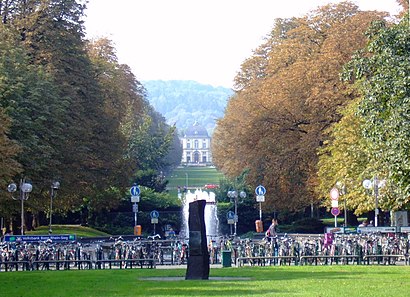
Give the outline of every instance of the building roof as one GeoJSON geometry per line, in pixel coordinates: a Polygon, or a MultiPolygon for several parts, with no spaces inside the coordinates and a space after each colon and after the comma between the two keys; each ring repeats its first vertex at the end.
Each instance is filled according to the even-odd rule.
{"type": "Polygon", "coordinates": [[[186,131],[185,132],[185,137],[209,137],[208,134],[207,130],[197,122],[195,120],[195,122],[192,126],[188,127],[186,131]]]}

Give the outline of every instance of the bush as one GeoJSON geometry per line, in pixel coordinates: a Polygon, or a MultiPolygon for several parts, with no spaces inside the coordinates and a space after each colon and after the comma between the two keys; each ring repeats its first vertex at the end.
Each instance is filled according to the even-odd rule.
{"type": "Polygon", "coordinates": [[[306,218],[295,221],[290,225],[279,226],[279,232],[284,233],[323,233],[325,228],[325,226],[320,220],[313,218],[306,218]]]}

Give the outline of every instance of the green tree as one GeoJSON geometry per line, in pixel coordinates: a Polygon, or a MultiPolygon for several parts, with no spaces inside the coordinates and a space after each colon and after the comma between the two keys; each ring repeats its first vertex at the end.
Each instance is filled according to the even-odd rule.
{"type": "Polygon", "coordinates": [[[362,185],[362,181],[367,178],[371,177],[371,171],[372,163],[370,162],[371,156],[368,143],[362,134],[363,119],[357,115],[357,111],[361,98],[359,97],[350,103],[342,112],[343,116],[340,121],[329,127],[330,137],[319,150],[318,175],[319,182],[316,189],[318,193],[319,197],[323,197],[324,205],[330,208],[330,201],[329,194],[331,189],[338,183],[345,186],[345,194],[340,198],[339,206],[343,211],[346,200],[346,208],[349,210],[354,210],[357,215],[367,212],[374,209],[374,198],[366,193],[362,185]]]}
{"type": "Polygon", "coordinates": [[[13,121],[11,138],[23,144],[19,159],[26,175],[33,181],[35,191],[27,204],[34,211],[46,209],[44,195],[48,195],[51,180],[59,179],[62,185],[59,196],[64,195],[64,199],[56,199],[56,206],[62,210],[69,210],[81,206],[83,196],[91,196],[99,191],[103,192],[110,187],[113,182],[118,182],[119,170],[124,153],[123,137],[119,130],[118,120],[108,107],[108,99],[102,95],[101,86],[94,76],[96,72],[85,49],[82,18],[85,6],[79,1],[18,1],[8,12],[6,26],[18,32],[20,46],[24,47],[27,53],[24,62],[14,64],[29,69],[24,72],[19,69],[11,69],[7,76],[7,80],[15,80],[27,72],[21,84],[8,83],[6,87],[17,86],[21,92],[10,92],[10,98],[4,102],[13,121]]]}
{"type": "Polygon", "coordinates": [[[345,80],[357,79],[356,84],[363,97],[358,108],[359,114],[363,121],[362,130],[363,137],[367,143],[369,154],[369,162],[372,166],[368,176],[376,176],[387,179],[387,187],[384,191],[385,195],[381,201],[381,207],[385,209],[408,209],[410,200],[410,157],[409,153],[410,145],[410,131],[408,126],[410,110],[410,94],[409,88],[410,66],[409,58],[410,44],[408,14],[396,25],[390,26],[385,22],[381,21],[374,24],[367,34],[370,41],[365,49],[356,55],[352,61],[347,65],[344,75],[345,80]]]}
{"type": "MultiPolygon", "coordinates": [[[[14,177],[21,172],[21,168],[20,164],[16,161],[16,157],[20,149],[18,145],[15,142],[11,141],[7,135],[10,125],[10,119],[6,116],[0,107],[0,189],[6,189],[9,181],[10,183],[14,177]]],[[[9,216],[12,212],[10,206],[10,197],[7,192],[3,190],[4,191],[0,191],[0,216],[3,217],[9,216]]]]}
{"type": "MultiPolygon", "coordinates": [[[[59,122],[58,118],[62,111],[56,102],[57,94],[51,79],[45,72],[41,66],[30,65],[27,53],[21,45],[19,40],[20,36],[15,34],[4,25],[0,25],[0,33],[1,37],[0,46],[0,86],[1,93],[0,98],[0,105],[10,119],[9,138],[21,148],[15,158],[15,162],[11,162],[12,167],[16,165],[15,176],[9,176],[8,181],[12,179],[16,182],[22,177],[26,177],[36,184],[35,191],[41,193],[45,181],[50,182],[56,172],[58,151],[56,144],[61,136],[63,124],[59,122]]],[[[34,195],[28,204],[28,209],[44,209],[44,200],[38,195],[34,195]]],[[[13,150],[15,146],[11,145],[9,149],[13,150]]],[[[13,205],[18,210],[18,204],[13,205]]]]}
{"type": "Polygon", "coordinates": [[[85,48],[82,18],[84,14],[85,5],[73,0],[67,1],[55,0],[45,1],[28,2],[29,7],[23,11],[24,15],[19,15],[19,19],[15,20],[16,27],[20,29],[24,44],[29,52],[33,64],[45,66],[57,89],[58,104],[63,107],[65,112],[57,119],[65,126],[62,132],[63,138],[59,145],[59,162],[64,165],[59,167],[59,178],[62,182],[62,191],[66,194],[65,199],[60,200],[62,208],[68,209],[79,205],[84,197],[110,186],[112,180],[118,173],[118,163],[123,153],[121,149],[121,136],[117,131],[117,124],[112,115],[107,113],[104,97],[99,84],[95,77],[95,71],[85,48]]]}
{"type": "Polygon", "coordinates": [[[114,49],[109,40],[104,39],[88,42],[84,40],[83,20],[85,1],[65,0],[40,0],[36,1],[0,1],[1,28],[0,55],[0,106],[5,115],[1,120],[4,125],[4,145],[9,144],[8,159],[15,157],[16,162],[15,173],[19,172],[21,164],[21,173],[13,178],[26,177],[32,181],[34,190],[27,204],[27,210],[36,215],[48,209],[50,182],[57,179],[62,183],[58,195],[65,198],[55,200],[55,207],[63,213],[88,207],[92,214],[117,207],[124,195],[122,188],[130,185],[137,170],[154,170],[159,174],[171,166],[167,158],[175,142],[175,127],[166,126],[164,119],[149,106],[143,86],[136,80],[129,67],[118,63],[114,49]],[[6,124],[10,118],[10,129],[6,124]],[[7,137],[12,141],[7,143],[7,137]]]}
{"type": "Polygon", "coordinates": [[[139,119],[140,125],[133,130],[130,138],[129,149],[129,154],[131,158],[137,165],[138,169],[146,170],[147,169],[154,169],[158,171],[166,171],[170,166],[167,159],[170,149],[174,142],[174,136],[176,132],[175,127],[170,127],[165,124],[164,118],[154,111],[149,106],[148,113],[139,119]]]}

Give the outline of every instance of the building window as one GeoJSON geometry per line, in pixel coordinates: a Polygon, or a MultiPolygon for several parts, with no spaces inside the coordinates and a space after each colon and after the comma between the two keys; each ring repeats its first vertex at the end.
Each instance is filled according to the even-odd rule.
{"type": "Polygon", "coordinates": [[[194,147],[195,149],[199,148],[199,144],[198,140],[195,140],[194,143],[194,147]]]}
{"type": "Polygon", "coordinates": [[[207,146],[205,139],[202,144],[202,148],[204,149],[208,147],[207,146]]]}
{"type": "Polygon", "coordinates": [[[191,147],[191,145],[188,141],[187,143],[187,149],[190,149],[191,147]]]}
{"type": "Polygon", "coordinates": [[[188,163],[191,162],[191,155],[188,151],[186,154],[186,160],[188,163]]]}

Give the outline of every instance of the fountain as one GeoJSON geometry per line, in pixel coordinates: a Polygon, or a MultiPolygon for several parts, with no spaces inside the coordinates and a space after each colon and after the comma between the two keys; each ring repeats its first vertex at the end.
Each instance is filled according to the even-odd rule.
{"type": "Polygon", "coordinates": [[[205,219],[206,230],[206,234],[208,242],[214,237],[217,237],[219,234],[219,222],[217,214],[217,208],[215,194],[214,192],[209,192],[196,189],[193,193],[189,189],[186,194],[183,198],[183,223],[180,235],[183,237],[187,238],[189,233],[188,221],[189,207],[189,203],[194,201],[201,200],[205,200],[206,204],[204,213],[205,219]]]}

